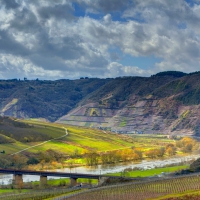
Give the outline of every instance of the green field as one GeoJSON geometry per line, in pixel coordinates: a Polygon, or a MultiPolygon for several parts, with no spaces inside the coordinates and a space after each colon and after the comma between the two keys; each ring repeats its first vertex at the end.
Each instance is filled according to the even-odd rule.
{"type": "MultiPolygon", "coordinates": [[[[21,121],[19,120],[17,121],[22,122],[31,126],[31,128],[23,128],[24,137],[30,137],[30,130],[32,134],[37,132],[37,137],[39,132],[43,136],[48,134],[48,140],[52,140],[36,147],[31,148],[26,151],[31,152],[35,153],[39,151],[45,151],[49,149],[60,151],[67,154],[72,154],[75,150],[81,153],[85,150],[92,151],[90,150],[101,151],[107,151],[119,149],[129,148],[132,146],[132,142],[126,141],[123,137],[109,133],[106,134],[102,131],[89,128],[68,126],[59,124],[53,124],[44,122],[40,122],[29,120],[25,120],[21,121]],[[67,136],[60,139],[53,139],[61,137],[65,135],[65,128],[67,129],[69,134],[67,136]],[[26,134],[24,133],[26,129],[26,134]]],[[[6,154],[11,154],[19,151],[28,147],[34,146],[44,142],[46,140],[28,142],[24,142],[15,140],[17,141],[13,143],[0,144],[0,150],[5,150],[6,154]]]]}
{"type": "Polygon", "coordinates": [[[183,166],[175,166],[169,167],[157,168],[146,170],[136,170],[123,172],[115,173],[108,174],[108,175],[117,176],[122,176],[122,175],[126,177],[148,177],[162,174],[163,173],[169,173],[179,171],[183,169],[186,169],[190,166],[186,165],[181,165],[183,166]]]}
{"type": "MultiPolygon", "coordinates": [[[[18,193],[27,192],[31,190],[25,189],[20,189],[22,190],[16,189],[0,189],[0,195],[2,194],[11,193],[18,193]]],[[[0,197],[0,198],[1,198],[2,197],[0,197]]]]}
{"type": "MultiPolygon", "coordinates": [[[[47,184],[46,188],[56,187],[63,186],[70,186],[70,179],[68,178],[62,178],[58,179],[49,179],[47,182],[47,184]]],[[[88,179],[81,178],[77,179],[77,185],[79,185],[79,183],[87,184],[91,184],[96,185],[98,184],[98,180],[94,179],[88,179]]],[[[39,187],[40,182],[39,181],[35,181],[30,183],[33,185],[31,186],[35,187],[39,187]]]]}

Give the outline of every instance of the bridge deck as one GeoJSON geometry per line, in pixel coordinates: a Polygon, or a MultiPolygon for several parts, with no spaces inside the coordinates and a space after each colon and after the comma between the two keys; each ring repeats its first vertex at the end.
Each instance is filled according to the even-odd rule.
{"type": "Polygon", "coordinates": [[[47,176],[61,177],[78,178],[84,178],[99,179],[101,177],[108,177],[110,176],[102,175],[104,176],[100,175],[90,174],[72,173],[58,172],[42,171],[37,171],[25,170],[21,170],[5,169],[0,169],[0,173],[5,174],[23,175],[30,175],[47,176]]]}

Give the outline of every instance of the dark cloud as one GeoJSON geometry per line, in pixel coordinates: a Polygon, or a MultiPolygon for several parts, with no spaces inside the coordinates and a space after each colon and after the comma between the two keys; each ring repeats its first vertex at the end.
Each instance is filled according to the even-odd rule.
{"type": "Polygon", "coordinates": [[[73,14],[74,11],[72,6],[69,4],[63,4],[65,5],[60,5],[48,6],[42,7],[38,9],[38,12],[43,19],[48,19],[52,17],[53,17],[59,20],[60,19],[71,20],[75,19],[75,18],[73,14]]]}
{"type": "Polygon", "coordinates": [[[17,12],[15,13],[15,17],[14,19],[10,21],[10,28],[13,29],[18,29],[14,31],[27,32],[37,32],[40,27],[40,25],[37,21],[35,14],[31,11],[26,8],[22,8],[24,9],[19,12],[17,12]]]}
{"type": "Polygon", "coordinates": [[[129,5],[127,4],[131,2],[128,0],[98,0],[96,4],[94,4],[96,8],[100,8],[102,11],[106,12],[119,11],[123,9],[129,5]]]}
{"type": "Polygon", "coordinates": [[[20,6],[19,5],[15,0],[0,0],[0,3],[6,5],[4,6],[8,9],[14,9],[20,6]]]}
{"type": "Polygon", "coordinates": [[[54,55],[55,56],[51,56],[47,54],[45,57],[45,55],[37,54],[31,54],[29,58],[35,65],[40,67],[46,70],[58,70],[63,71],[67,70],[67,71],[71,69],[69,68],[68,68],[64,62],[64,60],[63,60],[58,57],[54,55]]]}
{"type": "Polygon", "coordinates": [[[18,42],[9,34],[8,33],[7,31],[0,30],[0,52],[3,53],[18,55],[26,56],[30,53],[29,50],[22,45],[18,42]]]}
{"type": "Polygon", "coordinates": [[[85,51],[84,50],[77,41],[75,37],[64,37],[62,40],[62,45],[57,45],[52,43],[51,41],[45,33],[43,33],[39,38],[38,37],[39,41],[38,45],[35,45],[33,51],[34,51],[33,56],[30,56],[30,60],[36,65],[42,67],[43,69],[58,70],[64,70],[68,69],[69,70],[68,66],[66,65],[64,61],[67,60],[75,60],[85,55],[85,51]]]}
{"type": "Polygon", "coordinates": [[[79,3],[79,4],[88,8],[91,8],[105,13],[114,12],[116,11],[119,12],[126,8],[131,4],[132,4],[132,0],[90,0],[86,1],[78,0],[74,0],[74,1],[79,3]]]}

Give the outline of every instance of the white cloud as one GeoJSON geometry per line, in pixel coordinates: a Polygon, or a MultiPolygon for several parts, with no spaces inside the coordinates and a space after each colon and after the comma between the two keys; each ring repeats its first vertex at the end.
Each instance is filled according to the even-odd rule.
{"type": "Polygon", "coordinates": [[[196,4],[191,6],[183,0],[177,1],[152,0],[146,1],[135,0],[131,1],[113,0],[83,0],[85,1],[73,0],[70,1],[62,0],[41,1],[37,0],[32,1],[19,0],[13,3],[12,1],[1,0],[4,6],[0,7],[0,67],[1,75],[11,78],[12,72],[15,68],[17,72],[16,76],[20,76],[34,77],[39,76],[49,78],[77,78],[81,76],[102,77],[112,77],[124,75],[137,75],[146,76],[159,71],[169,70],[194,71],[199,70],[200,62],[200,6],[196,4]],[[127,54],[136,57],[149,57],[153,56],[162,59],[151,69],[147,70],[135,65],[134,58],[131,64],[121,65],[120,60],[127,54]],[[74,14],[75,10],[74,2],[78,3],[86,12],[86,16],[78,16],[74,14]],[[91,12],[99,17],[91,17],[91,12]],[[110,52],[110,49],[116,49],[116,52],[110,52]]]}
{"type": "Polygon", "coordinates": [[[113,62],[109,64],[107,70],[105,74],[105,76],[109,77],[128,76],[132,76],[130,75],[139,76],[150,76],[152,73],[153,72],[149,70],[145,70],[138,68],[140,67],[134,66],[123,66],[123,65],[116,62],[113,62]]]}

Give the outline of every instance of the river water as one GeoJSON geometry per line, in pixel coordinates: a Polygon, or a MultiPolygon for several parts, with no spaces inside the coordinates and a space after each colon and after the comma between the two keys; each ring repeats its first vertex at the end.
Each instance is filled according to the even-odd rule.
{"type": "MultiPolygon", "coordinates": [[[[200,157],[200,155],[187,155],[189,156],[181,157],[175,156],[175,157],[167,159],[153,160],[143,160],[139,162],[127,162],[115,164],[103,165],[99,165],[91,167],[89,167],[85,166],[72,168],[73,169],[67,168],[54,170],[54,171],[61,172],[81,173],[90,174],[104,174],[108,173],[121,172],[127,168],[132,169],[138,168],[142,170],[151,169],[157,167],[163,167],[167,165],[174,164],[176,164],[184,162],[188,162],[192,160],[194,160],[200,157]]],[[[11,184],[13,175],[0,175],[0,185],[9,184],[11,184]]],[[[31,175],[24,175],[23,177],[23,181],[25,182],[38,181],[40,177],[39,176],[31,175]]],[[[48,177],[48,179],[58,179],[61,177],[48,177]]]]}

